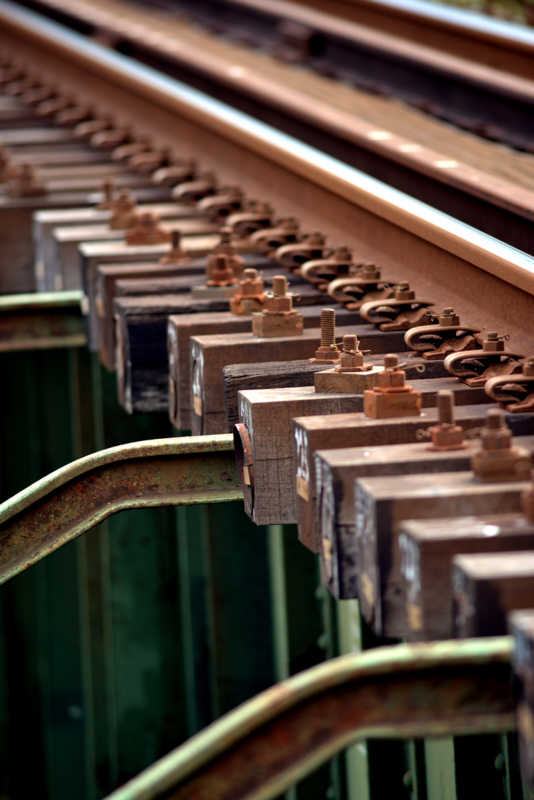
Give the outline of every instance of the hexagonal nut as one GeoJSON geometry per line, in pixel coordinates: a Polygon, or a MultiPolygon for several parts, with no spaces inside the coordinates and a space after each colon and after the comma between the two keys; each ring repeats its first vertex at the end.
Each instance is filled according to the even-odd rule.
{"type": "Polygon", "coordinates": [[[279,313],[286,313],[292,311],[292,298],[287,296],[279,296],[277,297],[269,296],[267,302],[267,311],[274,314],[279,313]]]}
{"type": "Polygon", "coordinates": [[[463,429],[459,426],[448,426],[436,425],[431,430],[431,440],[434,447],[446,449],[460,447],[463,443],[463,429]]]}
{"type": "Polygon", "coordinates": [[[504,342],[501,340],[488,340],[486,339],[483,343],[483,348],[485,352],[500,352],[504,351],[504,342]]]}
{"type": "Polygon", "coordinates": [[[484,428],[481,433],[481,441],[483,449],[489,451],[500,451],[510,449],[512,440],[511,432],[508,428],[496,429],[484,428]]]}

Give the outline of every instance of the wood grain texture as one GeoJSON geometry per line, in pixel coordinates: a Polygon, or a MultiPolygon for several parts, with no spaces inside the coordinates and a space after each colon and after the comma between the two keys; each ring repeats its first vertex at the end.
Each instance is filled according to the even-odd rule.
{"type": "MultiPolygon", "coordinates": [[[[297,494],[297,507],[299,538],[306,546],[316,552],[319,548],[319,532],[316,501],[317,493],[314,453],[319,450],[358,447],[375,447],[416,442],[418,430],[427,428],[436,423],[438,414],[435,408],[426,408],[419,417],[386,420],[373,420],[361,414],[320,416],[294,419],[293,427],[297,474],[309,484],[308,501],[297,494]]],[[[485,414],[490,405],[483,404],[478,406],[457,406],[455,413],[456,421],[466,430],[484,425],[485,414]]],[[[534,434],[534,415],[528,414],[517,415],[506,414],[506,423],[515,436],[534,434]]]]}
{"type": "Polygon", "coordinates": [[[187,275],[202,275],[204,271],[204,266],[198,258],[187,265],[148,263],[135,264],[97,265],[95,280],[92,285],[94,295],[89,296],[88,335],[89,342],[97,342],[101,361],[109,370],[114,371],[115,367],[115,352],[116,344],[113,302],[117,292],[117,285],[127,279],[141,284],[156,278],[169,278],[187,275]]]}
{"type": "MultiPolygon", "coordinates": [[[[320,332],[316,329],[305,329],[302,335],[294,337],[279,337],[263,339],[252,334],[235,334],[227,336],[195,337],[191,339],[191,369],[196,371],[198,390],[197,394],[201,402],[201,413],[193,416],[192,429],[194,434],[226,433],[226,420],[223,376],[222,371],[225,366],[235,364],[300,360],[313,357],[320,342],[320,332]]],[[[357,333],[361,349],[369,349],[373,353],[394,352],[405,347],[403,332],[385,333],[366,325],[365,326],[337,327],[337,337],[341,340],[344,334],[357,333]]]]}
{"type": "Polygon", "coordinates": [[[399,540],[399,525],[402,520],[410,519],[441,518],[473,515],[520,512],[520,494],[529,484],[525,482],[486,484],[479,483],[470,472],[425,474],[364,478],[358,480],[355,493],[355,506],[359,597],[362,614],[378,635],[405,637],[407,629],[401,572],[399,540]]]}
{"type": "Polygon", "coordinates": [[[458,555],[453,557],[452,574],[453,609],[456,637],[461,638],[504,635],[508,632],[507,615],[514,611],[534,608],[534,549],[525,549],[521,552],[480,553],[471,555],[458,555]]]}
{"type": "MultiPolygon", "coordinates": [[[[500,514],[475,517],[462,517],[443,520],[408,520],[400,524],[401,565],[407,622],[407,637],[409,641],[424,641],[454,638],[454,627],[451,570],[453,558],[458,554],[487,553],[529,550],[534,549],[534,526],[521,514],[500,514]]],[[[534,437],[521,437],[516,441],[531,450],[534,445],[534,437]]]]}
{"type": "MultiPolygon", "coordinates": [[[[254,469],[254,490],[253,519],[259,524],[287,524],[296,522],[298,518],[297,495],[304,500],[310,495],[311,483],[299,471],[292,444],[291,430],[292,420],[296,417],[330,414],[357,413],[362,412],[364,399],[362,394],[319,394],[312,385],[295,388],[243,391],[239,392],[239,421],[246,425],[251,439],[254,469]]],[[[457,405],[480,402],[486,399],[484,392],[466,392],[456,379],[444,378],[414,381],[414,385],[421,393],[425,407],[435,407],[437,392],[443,389],[452,389],[457,397],[457,405]]]]}

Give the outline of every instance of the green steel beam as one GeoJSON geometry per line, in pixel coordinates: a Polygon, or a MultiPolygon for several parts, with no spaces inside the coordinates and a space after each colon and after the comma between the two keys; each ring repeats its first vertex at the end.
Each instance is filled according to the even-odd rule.
{"type": "Polygon", "coordinates": [[[0,352],[73,347],[80,347],[86,345],[82,307],[83,291],[65,291],[61,292],[10,295],[0,296],[0,352]]]}
{"type": "Polygon", "coordinates": [[[299,674],[270,688],[206,728],[109,796],[108,800],[224,800],[271,800],[344,748],[361,738],[391,737],[412,738],[513,730],[514,720],[510,662],[513,641],[508,637],[494,638],[385,647],[333,659],[299,674]]]}
{"type": "Polygon", "coordinates": [[[176,438],[144,441],[111,448],[80,459],[48,475],[0,505],[0,584],[71,540],[84,533],[111,515],[125,509],[226,502],[242,498],[231,435],[176,438]]]}

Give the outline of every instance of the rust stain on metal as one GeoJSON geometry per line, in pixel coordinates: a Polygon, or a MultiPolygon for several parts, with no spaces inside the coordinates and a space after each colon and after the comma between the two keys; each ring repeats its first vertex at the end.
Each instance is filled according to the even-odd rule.
{"type": "Polygon", "coordinates": [[[232,436],[227,436],[158,440],[120,446],[79,460],[53,473],[4,503],[0,507],[0,582],[3,582],[52,551],[93,527],[107,517],[123,509],[155,506],[223,502],[242,499],[234,456],[232,436]]]}
{"type": "Polygon", "coordinates": [[[511,730],[514,726],[510,663],[511,639],[503,638],[389,647],[334,659],[302,673],[267,690],[213,724],[111,795],[108,800],[153,800],[157,798],[199,800],[268,800],[275,797],[342,749],[360,738],[434,736],[511,730]]]}

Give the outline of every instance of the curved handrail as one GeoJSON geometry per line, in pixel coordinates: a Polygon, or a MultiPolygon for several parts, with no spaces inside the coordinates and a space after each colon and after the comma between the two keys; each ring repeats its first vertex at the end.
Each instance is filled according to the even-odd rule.
{"type": "Polygon", "coordinates": [[[235,460],[232,434],[221,435],[150,440],[115,447],[95,453],[73,462],[43,478],[0,505],[0,583],[4,582],[43,557],[120,510],[144,507],[222,502],[243,499],[235,460]]]}
{"type": "Polygon", "coordinates": [[[263,692],[209,726],[110,795],[107,800],[186,800],[268,800],[275,797],[342,749],[361,738],[436,736],[511,730],[514,726],[510,663],[512,641],[510,637],[493,638],[386,647],[333,659],[282,682],[263,692]]]}

